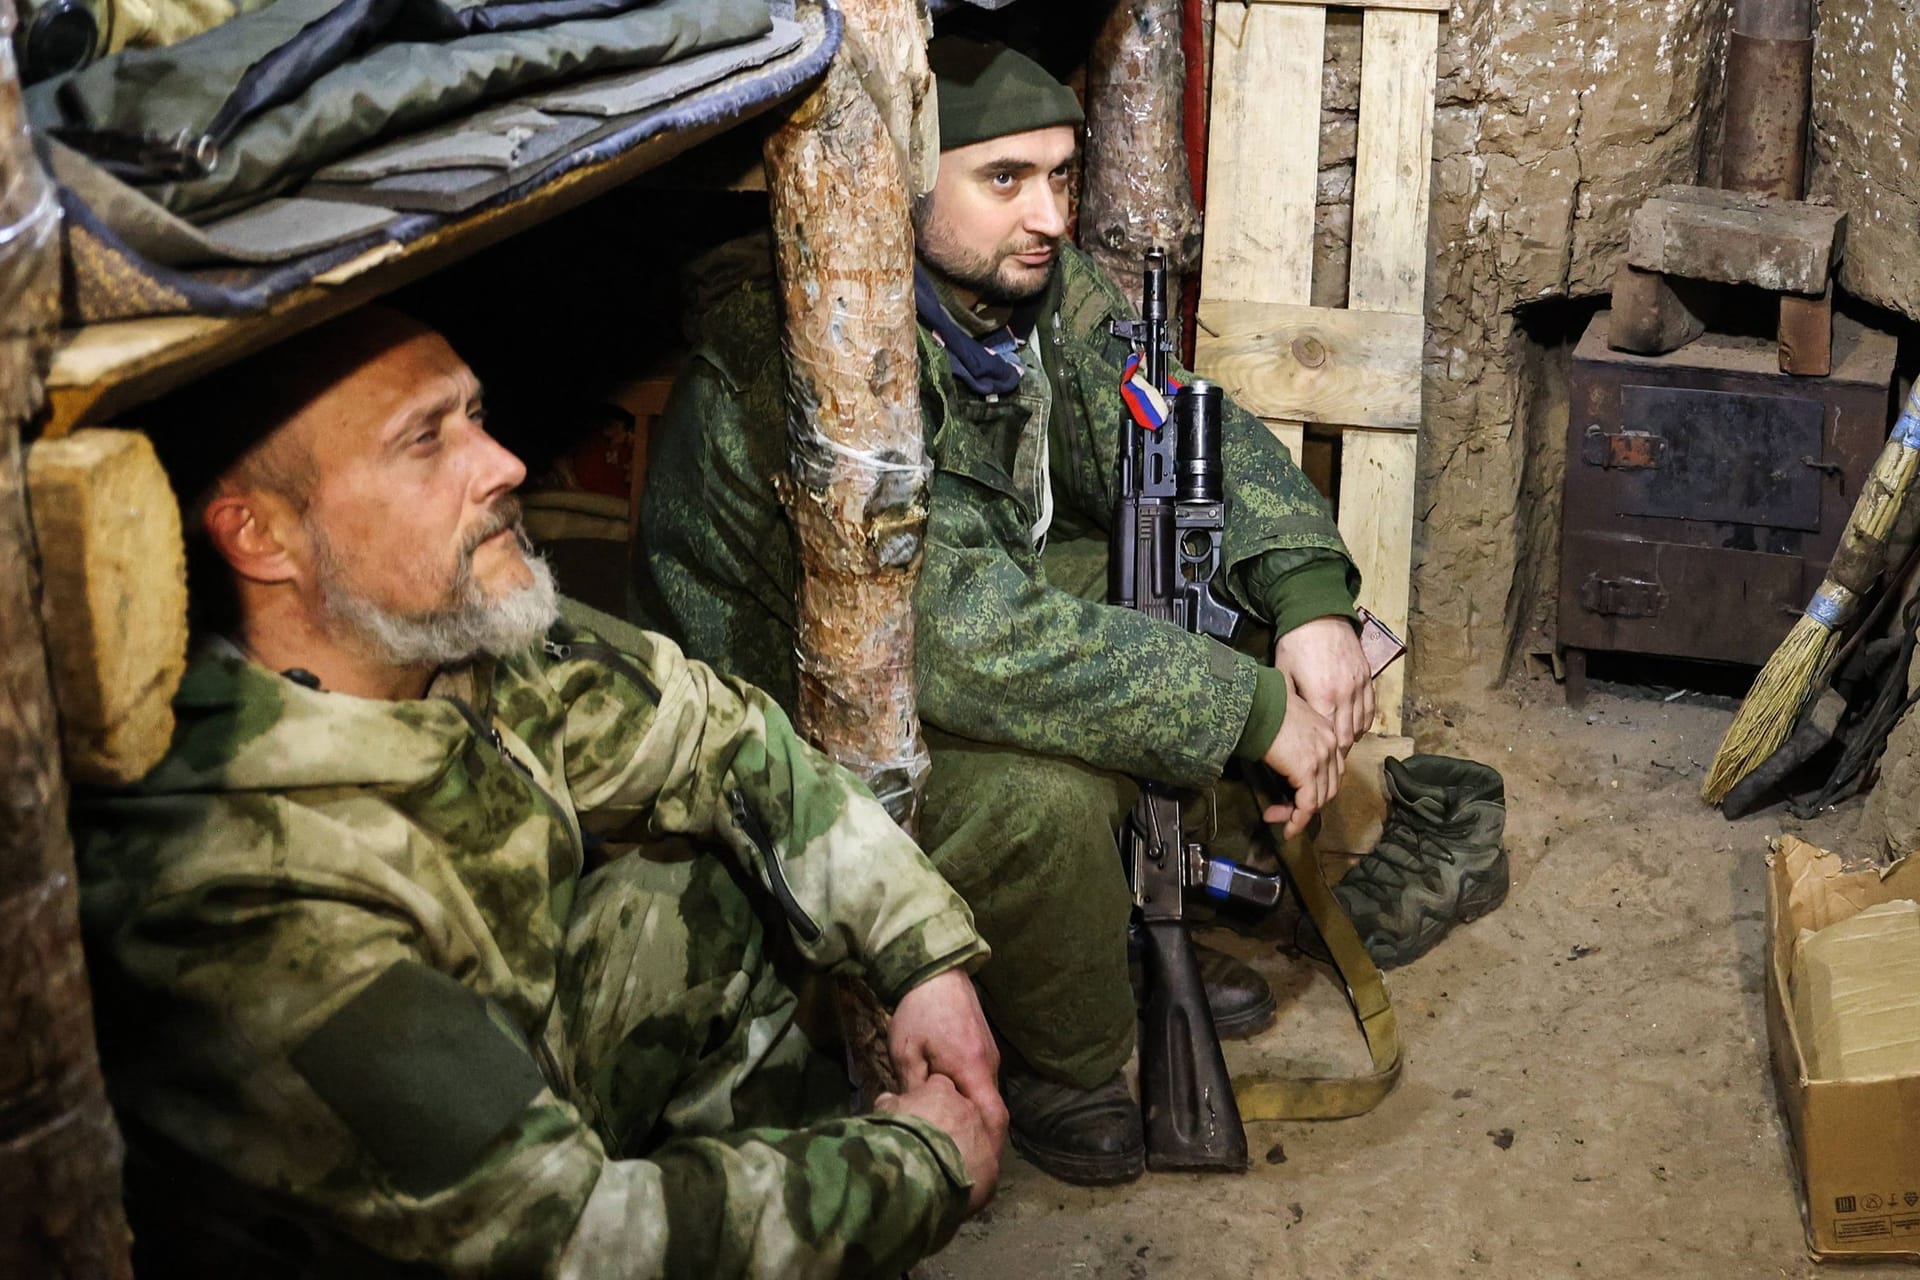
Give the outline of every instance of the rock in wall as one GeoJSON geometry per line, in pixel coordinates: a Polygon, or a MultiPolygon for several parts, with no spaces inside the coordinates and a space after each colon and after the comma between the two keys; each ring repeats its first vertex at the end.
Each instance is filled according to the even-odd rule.
{"type": "MultiPolygon", "coordinates": [[[[1531,303],[1605,294],[1625,245],[1628,217],[1653,187],[1698,177],[1730,12],[1729,0],[1662,0],[1632,5],[1576,0],[1456,0],[1443,27],[1435,131],[1425,415],[1414,567],[1414,691],[1437,697],[1458,681],[1497,682],[1519,648],[1550,619],[1555,591],[1564,419],[1547,401],[1561,393],[1515,316],[1531,303]]],[[[1323,306],[1343,303],[1360,67],[1360,14],[1335,15],[1328,28],[1314,301],[1323,306]]]]}
{"type": "Polygon", "coordinates": [[[1809,190],[1830,197],[1849,214],[1848,245],[1841,272],[1841,286],[1858,297],[1920,319],[1920,118],[1913,114],[1908,75],[1920,73],[1920,7],[1907,0],[1820,0],[1813,77],[1813,135],[1809,190]]]}

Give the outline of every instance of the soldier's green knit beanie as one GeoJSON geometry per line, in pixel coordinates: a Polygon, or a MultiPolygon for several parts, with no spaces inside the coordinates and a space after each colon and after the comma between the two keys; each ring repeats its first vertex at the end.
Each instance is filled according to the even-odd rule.
{"type": "Polygon", "coordinates": [[[1073,92],[1032,60],[1003,45],[948,35],[935,38],[928,45],[929,63],[936,77],[941,150],[945,151],[994,138],[1059,125],[1080,125],[1085,116],[1073,92]]]}

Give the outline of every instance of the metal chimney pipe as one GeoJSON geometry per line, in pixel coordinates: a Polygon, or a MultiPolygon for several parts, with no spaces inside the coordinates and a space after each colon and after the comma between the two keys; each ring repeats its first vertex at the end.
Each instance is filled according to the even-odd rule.
{"type": "Polygon", "coordinates": [[[1728,47],[1721,145],[1721,186],[1726,189],[1792,200],[1803,195],[1812,54],[1813,0],[1733,0],[1733,28],[1728,47]]]}

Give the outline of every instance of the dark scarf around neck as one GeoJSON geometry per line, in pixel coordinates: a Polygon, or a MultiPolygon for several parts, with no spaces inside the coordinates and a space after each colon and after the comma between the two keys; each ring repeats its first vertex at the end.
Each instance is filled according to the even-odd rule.
{"type": "Polygon", "coordinates": [[[936,335],[948,352],[956,381],[976,395],[1003,395],[1018,389],[1023,376],[1021,368],[992,351],[987,344],[1005,339],[1021,342],[1032,330],[1040,312],[1040,296],[1016,308],[1008,325],[983,337],[975,337],[954,318],[941,299],[936,281],[924,262],[915,261],[915,297],[918,319],[936,335]]]}

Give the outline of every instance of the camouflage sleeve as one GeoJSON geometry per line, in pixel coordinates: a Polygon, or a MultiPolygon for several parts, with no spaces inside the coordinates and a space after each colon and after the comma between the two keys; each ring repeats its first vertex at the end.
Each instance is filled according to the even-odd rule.
{"type": "Polygon", "coordinates": [[[586,640],[571,645],[547,673],[567,707],[566,775],[578,809],[633,809],[652,833],[709,836],[723,840],[781,905],[801,952],[817,967],[857,966],[889,1007],[920,981],[955,966],[978,967],[989,955],[965,904],[856,778],[802,741],[779,706],[763,692],[687,658],[666,638],[642,632],[631,654],[586,640]]]}
{"type": "Polygon", "coordinates": [[[1096,767],[1192,786],[1216,779],[1246,726],[1256,684],[1256,663],[1214,641],[1131,611],[1077,597],[1017,563],[1002,548],[1025,535],[1022,516],[1010,498],[946,472],[936,472],[922,573],[914,594],[918,703],[926,720],[961,736],[1080,759],[1096,767]]]}
{"type": "MultiPolygon", "coordinates": [[[[457,943],[415,911],[418,891],[337,821],[269,798],[219,801],[212,813],[155,807],[152,827],[178,833],[184,820],[200,831],[199,865],[177,866],[144,901],[111,884],[90,889],[92,922],[109,951],[97,964],[118,1008],[136,1008],[142,1048],[115,1078],[116,1102],[147,1134],[214,1168],[279,1214],[317,1221],[382,1256],[453,1276],[633,1280],[643,1277],[893,1275],[946,1240],[964,1215],[967,1183],[959,1151],[936,1128],[895,1116],[841,1119],[800,1130],[754,1129],[717,1138],[676,1138],[639,1159],[610,1160],[596,1132],[549,1085],[540,1042],[530,1043],[507,1012],[434,966],[457,943]],[[261,866],[256,848],[297,851],[275,876],[208,873],[219,865],[261,866]],[[340,855],[324,859],[297,854],[302,845],[340,855]]],[[[114,857],[141,856],[139,835],[112,841],[114,857]]]]}

